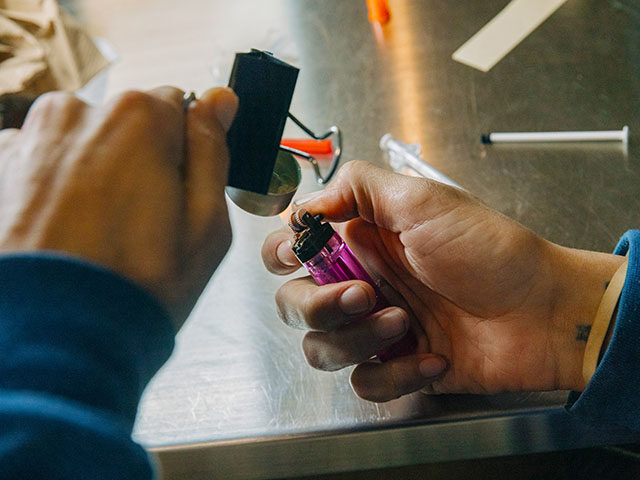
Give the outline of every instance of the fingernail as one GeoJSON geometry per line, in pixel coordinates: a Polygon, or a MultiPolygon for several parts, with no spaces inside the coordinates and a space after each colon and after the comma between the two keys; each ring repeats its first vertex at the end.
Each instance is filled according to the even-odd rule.
{"type": "Polygon", "coordinates": [[[406,329],[406,315],[402,309],[394,309],[385,313],[379,317],[373,320],[372,328],[374,333],[378,338],[385,339],[390,339],[398,336],[404,333],[406,329]]]}
{"type": "Polygon", "coordinates": [[[315,199],[320,197],[322,195],[323,191],[322,190],[318,191],[317,191],[306,194],[299,197],[293,202],[293,207],[298,207],[315,199]]]}
{"type": "Polygon", "coordinates": [[[441,374],[446,368],[447,364],[445,360],[440,357],[432,356],[421,361],[419,365],[419,370],[423,377],[428,378],[434,377],[441,374]]]}
{"type": "Polygon", "coordinates": [[[279,261],[284,265],[289,267],[293,267],[298,265],[298,264],[291,249],[291,241],[287,240],[279,244],[276,249],[276,256],[279,261]]]}
{"type": "Polygon", "coordinates": [[[356,285],[349,288],[343,292],[338,301],[340,307],[343,312],[349,315],[352,315],[367,312],[373,305],[368,294],[364,288],[356,285]]]}

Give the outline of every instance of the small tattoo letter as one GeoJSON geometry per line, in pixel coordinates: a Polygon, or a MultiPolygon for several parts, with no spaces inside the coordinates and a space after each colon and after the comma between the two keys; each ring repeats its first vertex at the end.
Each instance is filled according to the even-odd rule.
{"type": "Polygon", "coordinates": [[[590,333],[591,327],[592,326],[586,325],[576,325],[576,332],[577,330],[576,340],[581,341],[587,342],[590,333]]]}

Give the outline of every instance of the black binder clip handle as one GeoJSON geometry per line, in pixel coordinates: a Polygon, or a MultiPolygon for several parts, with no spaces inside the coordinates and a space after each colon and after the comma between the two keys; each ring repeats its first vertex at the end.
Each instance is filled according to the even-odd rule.
{"type": "Polygon", "coordinates": [[[333,154],[331,164],[327,173],[323,176],[320,170],[317,159],[308,153],[303,151],[282,145],[279,148],[296,156],[301,157],[310,162],[313,168],[317,183],[323,185],[329,182],[334,175],[338,167],[342,152],[342,135],[339,127],[332,125],[323,135],[317,135],[292,114],[289,112],[287,116],[290,119],[309,136],[316,140],[324,140],[330,137],[335,138],[335,146],[333,150],[333,154]]]}

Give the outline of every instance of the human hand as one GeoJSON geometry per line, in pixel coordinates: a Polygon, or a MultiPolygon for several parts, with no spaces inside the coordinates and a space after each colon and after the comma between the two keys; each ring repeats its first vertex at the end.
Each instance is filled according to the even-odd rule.
{"type": "Polygon", "coordinates": [[[33,105],[21,129],[11,129],[0,131],[0,252],[54,250],[80,257],[112,269],[147,289],[166,305],[179,328],[231,244],[231,233],[224,193],[228,168],[226,133],[237,110],[237,98],[230,89],[220,88],[207,91],[184,112],[182,106],[183,92],[169,86],[146,92],[126,92],[103,106],[91,107],[72,95],[60,92],[43,95],[33,105]]]}
{"type": "MultiPolygon", "coordinates": [[[[364,321],[349,323],[372,308],[374,300],[373,288],[357,280],[318,287],[310,276],[289,281],[279,289],[276,299],[281,318],[289,325],[310,330],[302,340],[307,361],[314,367],[330,371],[357,364],[350,381],[358,396],[375,401],[385,401],[421,389],[430,393],[495,393],[505,391],[568,389],[584,389],[581,370],[586,338],[606,285],[623,259],[614,255],[570,249],[548,242],[516,222],[496,212],[464,192],[434,181],[396,175],[363,162],[349,162],[323,192],[296,206],[340,223],[334,226],[374,278],[382,279],[381,288],[394,307],[376,313],[364,321]],[[368,361],[377,351],[399,340],[410,327],[416,334],[420,342],[416,353],[382,363],[368,361]]],[[[291,233],[284,229],[270,234],[261,249],[266,268],[277,274],[290,274],[300,266],[290,250],[291,233]]]]}

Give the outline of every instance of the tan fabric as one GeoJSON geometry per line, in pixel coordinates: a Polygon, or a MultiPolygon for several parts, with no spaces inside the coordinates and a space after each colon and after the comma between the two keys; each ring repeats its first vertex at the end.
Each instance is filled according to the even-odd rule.
{"type": "Polygon", "coordinates": [[[81,87],[108,64],[91,39],[71,16],[58,6],[55,0],[0,0],[0,94],[23,92],[38,94],[53,90],[65,90],[72,91],[81,87]]]}

